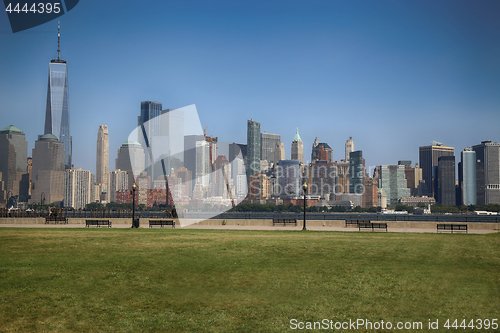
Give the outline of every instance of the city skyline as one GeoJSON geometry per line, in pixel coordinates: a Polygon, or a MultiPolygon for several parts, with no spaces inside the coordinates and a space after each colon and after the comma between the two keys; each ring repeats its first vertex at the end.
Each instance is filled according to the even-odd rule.
{"type": "MultiPolygon", "coordinates": [[[[158,13],[133,10],[126,5],[116,8],[103,3],[103,12],[98,13],[87,3],[82,3],[61,19],[61,57],[67,61],[71,102],[71,134],[73,138],[73,165],[95,173],[96,152],[86,147],[93,146],[99,125],[108,124],[110,143],[110,165],[114,165],[117,150],[136,126],[142,100],[157,101],[170,110],[196,103],[202,125],[210,126],[207,134],[228,142],[246,143],[246,120],[251,118],[261,124],[261,132],[280,134],[288,157],[297,125],[304,143],[304,161],[310,160],[312,144],[315,137],[333,147],[333,161],[343,159],[345,141],[351,136],[368,165],[396,164],[398,160],[418,161],[418,148],[436,140],[455,148],[455,153],[486,140],[500,142],[500,134],[494,121],[499,106],[500,68],[496,60],[500,54],[500,26],[493,14],[499,10],[499,3],[486,1],[477,6],[464,1],[425,3],[372,2],[340,3],[314,2],[307,4],[278,2],[271,3],[235,4],[220,2],[211,6],[196,2],[159,4],[158,13]],[[144,56],[140,49],[150,44],[157,46],[158,52],[144,56]],[[116,12],[112,20],[105,16],[112,10],[116,12]]],[[[0,55],[2,62],[1,99],[3,128],[12,125],[25,132],[30,153],[38,136],[44,133],[43,123],[47,92],[47,63],[57,55],[57,21],[52,21],[24,32],[11,34],[5,11],[0,17],[0,39],[9,52],[0,55]]]]}

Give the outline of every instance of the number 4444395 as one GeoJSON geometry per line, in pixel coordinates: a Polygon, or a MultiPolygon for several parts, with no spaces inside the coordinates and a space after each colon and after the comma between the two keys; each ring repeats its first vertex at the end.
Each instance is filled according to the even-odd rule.
{"type": "Polygon", "coordinates": [[[45,13],[49,14],[52,13],[59,13],[61,10],[60,3],[45,3],[42,2],[38,3],[34,3],[29,7],[27,3],[21,4],[23,3],[14,3],[16,4],[8,3],[6,11],[10,13],[14,12],[17,13],[29,13],[29,12],[42,14],[45,13]]]}
{"type": "Polygon", "coordinates": [[[464,319],[460,322],[456,318],[453,322],[449,319],[445,322],[444,327],[448,329],[460,329],[460,328],[464,329],[468,328],[477,329],[494,329],[494,330],[498,329],[498,324],[497,319],[480,319],[472,320],[468,321],[464,319]]]}

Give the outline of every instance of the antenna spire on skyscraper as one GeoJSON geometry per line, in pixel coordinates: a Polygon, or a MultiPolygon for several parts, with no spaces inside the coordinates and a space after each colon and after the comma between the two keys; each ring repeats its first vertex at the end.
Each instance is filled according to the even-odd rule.
{"type": "Polygon", "coordinates": [[[60,21],[58,21],[58,48],[57,50],[58,54],[57,59],[60,60],[60,21]]]}

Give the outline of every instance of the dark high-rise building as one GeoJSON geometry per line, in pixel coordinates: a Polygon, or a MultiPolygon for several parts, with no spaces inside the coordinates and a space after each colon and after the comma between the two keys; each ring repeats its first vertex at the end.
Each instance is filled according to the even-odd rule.
{"type": "Polygon", "coordinates": [[[144,151],[142,147],[139,142],[133,141],[125,141],[122,145],[117,152],[117,157],[115,160],[115,169],[118,170],[126,171],[128,175],[128,189],[131,190],[133,185],[140,173],[144,171],[145,165],[145,156],[144,151]]]}
{"type": "Polygon", "coordinates": [[[428,196],[433,197],[437,200],[438,193],[437,192],[437,176],[438,158],[442,156],[454,156],[454,147],[449,147],[444,144],[433,141],[430,146],[419,147],[419,165],[422,170],[422,178],[425,182],[427,189],[427,194],[423,194],[428,196]]]}
{"type": "Polygon", "coordinates": [[[47,93],[46,115],[45,122],[44,135],[49,134],[53,134],[57,139],[63,143],[65,154],[65,168],[70,169],[72,165],[72,138],[70,134],[69,99],[68,75],[67,70],[67,65],[66,61],[60,58],[60,49],[59,45],[60,37],[60,27],[58,23],[58,54],[57,59],[51,59],[49,66],[49,73],[47,93]]]}
{"type": "Polygon", "coordinates": [[[231,161],[233,160],[241,153],[243,159],[246,161],[247,155],[247,145],[245,144],[239,144],[232,142],[234,143],[229,144],[229,153],[228,160],[231,161]]]}
{"type": "Polygon", "coordinates": [[[0,171],[5,188],[4,189],[9,197],[19,195],[20,193],[20,184],[23,174],[26,174],[27,160],[27,142],[25,138],[25,134],[20,130],[12,125],[11,125],[0,131],[0,171]]]}
{"type": "Polygon", "coordinates": [[[438,191],[438,198],[437,202],[440,204],[450,206],[456,205],[456,196],[455,173],[455,156],[442,156],[438,158],[438,166],[437,170],[438,186],[437,193],[438,191]]]}
{"type": "Polygon", "coordinates": [[[365,166],[365,162],[362,156],[362,151],[355,151],[350,153],[349,158],[349,166],[350,172],[349,185],[349,189],[350,189],[349,193],[356,194],[364,194],[364,186],[365,166]]]}
{"type": "MultiPolygon", "coordinates": [[[[159,118],[158,121],[151,121],[160,115],[162,111],[162,103],[157,103],[153,101],[142,101],[141,104],[141,112],[138,118],[138,126],[145,125],[145,130],[148,140],[154,136],[161,136],[159,118]]],[[[139,133],[141,136],[142,134],[140,131],[139,133]]]]}
{"type": "Polygon", "coordinates": [[[476,153],[476,157],[477,161],[476,166],[477,192],[477,205],[496,204],[500,204],[500,143],[491,142],[490,140],[481,142],[481,144],[473,146],[472,148],[476,153]]]}
{"type": "Polygon", "coordinates": [[[398,161],[398,165],[404,165],[406,167],[412,167],[411,160],[400,160],[402,161],[398,161]]]}
{"type": "Polygon", "coordinates": [[[247,121],[247,173],[248,179],[253,175],[260,173],[260,154],[261,150],[260,131],[260,123],[254,121],[251,119],[247,121]]]}
{"type": "Polygon", "coordinates": [[[261,133],[261,160],[266,160],[269,164],[279,162],[274,160],[276,145],[280,143],[281,141],[281,136],[277,134],[265,133],[261,133]]]}
{"type": "Polygon", "coordinates": [[[320,147],[323,147],[323,150],[327,152],[328,156],[328,161],[329,163],[333,163],[333,149],[326,143],[321,143],[319,142],[317,137],[316,137],[313,143],[312,151],[311,156],[311,162],[313,162],[317,160],[322,160],[319,155],[320,147]]]}

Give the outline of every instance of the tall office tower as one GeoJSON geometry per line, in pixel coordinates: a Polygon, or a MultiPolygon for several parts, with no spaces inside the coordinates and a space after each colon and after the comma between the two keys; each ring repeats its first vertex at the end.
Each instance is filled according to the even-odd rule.
{"type": "Polygon", "coordinates": [[[60,25],[58,22],[58,42],[57,59],[51,59],[49,66],[49,72],[47,94],[46,114],[45,121],[44,135],[49,134],[53,134],[58,140],[62,142],[65,152],[65,168],[69,170],[72,166],[72,138],[70,134],[69,99],[68,77],[66,60],[60,59],[60,25]]]}
{"type": "Polygon", "coordinates": [[[247,194],[248,191],[247,178],[245,174],[241,175],[237,175],[236,179],[236,183],[235,196],[239,198],[244,198],[247,194]]]}
{"type": "MultiPolygon", "coordinates": [[[[186,135],[184,138],[184,167],[188,169],[194,177],[196,174],[196,142],[203,141],[205,137],[202,135],[186,135]]],[[[231,153],[231,146],[230,151],[231,153]]]]}
{"type": "MultiPolygon", "coordinates": [[[[216,137],[211,137],[205,136],[205,140],[208,144],[209,150],[209,171],[211,176],[209,177],[212,177],[211,173],[214,169],[214,164],[217,158],[217,146],[218,138],[216,137]]],[[[209,179],[210,183],[214,182],[213,181],[212,178],[209,179]]]]}
{"type": "Polygon", "coordinates": [[[456,205],[456,196],[455,173],[455,156],[442,156],[438,158],[438,166],[437,170],[438,186],[437,193],[438,191],[438,198],[437,203],[443,205],[452,206],[456,205]]]}
{"type": "Polygon", "coordinates": [[[139,142],[133,141],[125,141],[122,145],[117,152],[117,157],[115,160],[115,169],[119,169],[127,172],[128,176],[128,189],[132,191],[132,186],[136,179],[139,175],[145,168],[145,157],[144,150],[139,142]]]}
{"type": "Polygon", "coordinates": [[[354,194],[364,194],[364,187],[365,165],[365,161],[362,155],[362,150],[358,151],[350,152],[349,163],[350,174],[349,179],[349,193],[354,194]]]}
{"type": "Polygon", "coordinates": [[[477,205],[477,194],[476,171],[476,152],[470,148],[465,148],[461,153],[461,161],[459,164],[459,181],[461,196],[461,204],[466,205],[477,205]]]}
{"type": "Polygon", "coordinates": [[[27,142],[25,138],[25,134],[20,130],[12,125],[11,125],[0,131],[0,170],[4,184],[6,193],[9,197],[19,195],[20,193],[20,187],[23,174],[26,174],[27,148],[27,142]]]}
{"type": "Polygon", "coordinates": [[[139,205],[143,204],[144,205],[148,207],[150,207],[153,205],[149,205],[148,200],[148,193],[150,192],[151,186],[151,177],[149,176],[144,172],[139,175],[136,179],[136,184],[137,188],[136,193],[137,197],[136,204],[139,205]]]}
{"type": "Polygon", "coordinates": [[[434,141],[432,141],[430,146],[425,146],[419,147],[419,164],[422,171],[422,178],[425,183],[428,192],[423,194],[428,196],[433,197],[437,200],[438,193],[437,192],[437,176],[438,158],[442,156],[454,156],[454,148],[446,146],[445,144],[434,141]]]}
{"type": "Polygon", "coordinates": [[[280,145],[278,144],[281,143],[281,136],[277,134],[263,133],[261,133],[261,154],[260,159],[263,160],[267,160],[268,164],[270,165],[277,162],[275,159],[275,153],[276,145],[280,145]]]}
{"type": "MultiPolygon", "coordinates": [[[[141,127],[144,125],[144,129],[148,139],[161,135],[160,119],[154,119],[161,115],[162,111],[162,104],[154,101],[142,101],[141,104],[141,112],[138,118],[138,126],[141,127]]],[[[139,135],[143,134],[140,130],[139,135]]]]}
{"type": "Polygon", "coordinates": [[[242,185],[241,180],[242,179],[246,179],[246,175],[244,161],[242,158],[237,157],[231,161],[231,178],[233,179],[233,183],[235,187],[235,193],[232,194],[235,196],[246,196],[246,195],[247,186],[246,181],[244,186],[242,185]]]}
{"type": "Polygon", "coordinates": [[[321,160],[319,155],[320,147],[323,147],[323,150],[327,152],[328,156],[328,162],[333,163],[333,149],[326,143],[321,143],[319,142],[317,137],[316,137],[313,144],[311,156],[311,162],[313,162],[316,160],[321,160]]]}
{"type": "Polygon", "coordinates": [[[335,188],[336,184],[337,170],[336,165],[327,161],[329,160],[317,160],[311,163],[311,181],[310,188],[308,188],[308,194],[322,198],[327,201],[334,200],[335,198],[335,188]]]}
{"type": "Polygon", "coordinates": [[[231,175],[231,164],[227,160],[225,156],[219,155],[214,163],[215,172],[214,173],[214,183],[213,181],[214,196],[221,197],[225,199],[229,198],[227,190],[228,185],[231,189],[233,186],[231,175]]]}
{"type": "Polygon", "coordinates": [[[109,143],[108,130],[107,125],[100,125],[99,127],[97,141],[97,147],[96,170],[96,184],[104,184],[104,188],[106,188],[108,182],[107,177],[108,177],[109,161],[109,143]]]}
{"type": "Polygon", "coordinates": [[[410,190],[411,192],[411,196],[417,196],[417,191],[420,180],[422,180],[422,173],[421,169],[417,166],[414,168],[411,163],[411,161],[407,160],[409,161],[398,161],[398,165],[403,165],[405,168],[405,177],[407,181],[407,186],[410,190]]]}
{"type": "MultiPolygon", "coordinates": [[[[151,152],[153,151],[153,138],[161,136],[161,122],[159,117],[162,111],[162,104],[154,101],[141,101],[141,107],[140,116],[138,116],[138,141],[147,143],[151,152]],[[143,138],[148,140],[140,140],[143,138]]],[[[148,170],[149,175],[154,177],[153,172],[153,167],[151,164],[150,157],[147,146],[144,146],[145,162],[145,166],[148,170]]]]}
{"type": "Polygon", "coordinates": [[[192,178],[192,172],[187,169],[188,168],[182,167],[178,168],[175,172],[175,176],[181,180],[182,188],[181,196],[184,197],[192,197],[193,186],[192,183],[193,183],[192,178]]]}
{"type": "Polygon", "coordinates": [[[285,158],[285,150],[283,141],[278,143],[276,143],[274,151],[274,162],[275,164],[281,160],[284,160],[285,158]]]}
{"type": "Polygon", "coordinates": [[[348,161],[349,161],[350,157],[350,153],[353,152],[354,152],[354,143],[352,139],[352,137],[350,137],[349,140],[346,141],[345,146],[345,160],[348,161]]]}
{"type": "MultiPolygon", "coordinates": [[[[165,171],[167,175],[172,168],[177,169],[184,166],[184,112],[180,110],[165,109],[160,112],[161,117],[160,128],[160,137],[150,137],[150,143],[156,154],[164,161],[165,167],[165,171]]],[[[164,177],[162,162],[156,162],[154,169],[154,175],[155,179],[159,177],[164,177]]]]}
{"type": "Polygon", "coordinates": [[[300,182],[301,178],[300,165],[298,160],[282,160],[277,163],[276,176],[278,179],[278,184],[279,184],[276,196],[287,198],[296,198],[301,196],[302,186],[300,182]]]}
{"type": "Polygon", "coordinates": [[[254,175],[250,177],[250,181],[249,196],[250,199],[259,200],[265,200],[269,198],[269,179],[266,175],[262,174],[257,174],[259,175],[254,175]]]}
{"type": "MultiPolygon", "coordinates": [[[[337,179],[336,183],[335,192],[337,196],[335,200],[340,200],[340,195],[344,193],[349,193],[349,180],[350,176],[349,165],[349,161],[343,161],[339,162],[335,162],[337,166],[337,179]]],[[[333,200],[335,199],[330,199],[333,200]]]]}
{"type": "Polygon", "coordinates": [[[247,121],[247,173],[248,179],[253,175],[260,173],[260,154],[261,150],[260,131],[260,123],[254,121],[251,119],[247,121]]]}
{"type": "Polygon", "coordinates": [[[28,156],[26,166],[26,173],[22,175],[22,179],[20,183],[20,195],[25,197],[28,198],[31,196],[32,180],[32,158],[28,156]]]}
{"type": "Polygon", "coordinates": [[[60,202],[64,200],[65,161],[66,156],[63,143],[57,139],[56,135],[50,134],[46,134],[35,142],[35,147],[32,151],[33,164],[32,165],[32,180],[33,188],[30,203],[42,203],[49,204],[55,202],[60,202]]]}
{"type": "Polygon", "coordinates": [[[378,180],[373,179],[369,176],[368,176],[366,177],[365,178],[365,190],[364,197],[365,207],[377,207],[379,206],[378,201],[378,180]]]}
{"type": "Polygon", "coordinates": [[[383,190],[379,189],[377,191],[377,203],[378,203],[377,207],[380,207],[384,209],[387,208],[387,196],[383,190]]]}
{"type": "Polygon", "coordinates": [[[64,207],[78,209],[83,209],[88,204],[94,201],[95,194],[94,193],[95,176],[89,171],[78,168],[74,168],[65,170],[64,202],[64,207]]]}
{"type": "Polygon", "coordinates": [[[379,167],[379,171],[378,188],[383,191],[386,195],[388,205],[393,208],[399,203],[399,199],[403,198],[410,197],[411,191],[407,186],[407,181],[405,177],[405,165],[383,165],[379,167]]]}
{"type": "Polygon", "coordinates": [[[477,162],[476,167],[477,189],[477,205],[500,204],[500,143],[491,142],[490,140],[481,142],[481,144],[473,146],[472,148],[476,153],[477,162]]]}
{"type": "Polygon", "coordinates": [[[299,132],[297,127],[296,133],[292,141],[291,152],[291,159],[294,160],[298,160],[300,164],[304,162],[303,153],[303,143],[300,137],[299,132]]]}
{"type": "Polygon", "coordinates": [[[107,193],[108,193],[109,202],[117,202],[117,192],[122,190],[126,190],[129,188],[128,181],[128,175],[127,171],[118,169],[110,172],[108,177],[109,181],[108,189],[107,193]]]}
{"type": "Polygon", "coordinates": [[[196,160],[195,177],[195,184],[200,184],[204,187],[209,186],[210,164],[210,151],[209,142],[205,141],[206,140],[196,141],[195,156],[196,160]]]}

